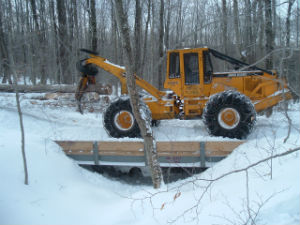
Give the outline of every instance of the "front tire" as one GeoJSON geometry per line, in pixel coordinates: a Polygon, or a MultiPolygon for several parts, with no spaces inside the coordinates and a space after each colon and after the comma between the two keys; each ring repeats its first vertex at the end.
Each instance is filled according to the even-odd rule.
{"type": "Polygon", "coordinates": [[[112,103],[107,109],[104,114],[104,126],[110,136],[117,138],[126,137],[141,137],[140,130],[132,112],[132,111],[129,99],[124,100],[120,99],[117,101],[112,103]]]}
{"type": "Polygon", "coordinates": [[[243,139],[247,137],[251,131],[255,123],[256,119],[256,112],[254,107],[250,99],[244,95],[236,91],[229,90],[224,92],[218,93],[212,96],[207,103],[205,109],[203,113],[204,122],[210,134],[216,136],[220,136],[232,138],[243,139]]]}

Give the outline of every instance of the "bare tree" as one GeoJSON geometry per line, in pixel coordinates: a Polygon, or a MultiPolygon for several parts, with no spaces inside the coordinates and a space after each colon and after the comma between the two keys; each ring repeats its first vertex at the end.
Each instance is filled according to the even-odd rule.
{"type": "Polygon", "coordinates": [[[60,82],[64,83],[65,84],[72,83],[72,81],[70,78],[70,73],[68,67],[68,40],[67,33],[68,35],[67,28],[67,22],[66,11],[65,0],[57,0],[56,2],[57,6],[58,24],[58,31],[59,51],[59,58],[58,56],[59,61],[60,77],[60,82]]]}
{"type": "MultiPolygon", "coordinates": [[[[138,74],[152,84],[162,89],[165,65],[164,56],[165,49],[171,49],[195,46],[207,46],[213,48],[222,49],[230,55],[251,63],[287,43],[292,47],[299,45],[299,3],[291,5],[289,16],[283,19],[277,15],[281,3],[275,0],[257,1],[259,0],[231,1],[208,1],[207,4],[201,4],[206,1],[173,1],[151,0],[143,1],[138,0],[125,2],[129,25],[135,29],[131,37],[134,41],[133,50],[137,62],[136,69],[138,74]],[[236,51],[231,51],[231,46],[235,44],[236,51]],[[227,32],[232,28],[236,32],[227,32]],[[289,26],[286,20],[289,17],[289,26]]],[[[97,48],[101,55],[119,64],[123,64],[123,52],[121,47],[120,34],[116,24],[112,0],[101,1],[89,0],[48,0],[6,1],[0,0],[1,13],[0,17],[0,40],[1,44],[0,58],[1,62],[0,73],[1,79],[6,82],[10,75],[8,69],[3,62],[8,58],[3,55],[6,39],[11,39],[12,45],[20,46],[12,53],[16,62],[18,62],[18,73],[24,77],[24,84],[29,79],[34,85],[38,84],[38,77],[43,84],[48,80],[52,83],[73,83],[78,80],[75,64],[79,56],[78,48],[97,48]]],[[[278,69],[279,56],[273,55],[266,62],[268,69],[278,69]],[[269,65],[273,58],[274,66],[269,65]]],[[[109,76],[98,76],[98,81],[105,83],[117,84],[117,81],[109,76]]],[[[290,59],[295,65],[296,57],[290,59]]],[[[290,1],[286,1],[282,4],[287,6],[290,1]]],[[[299,69],[295,67],[297,73],[299,69]]],[[[263,62],[259,66],[263,66],[263,62]]]]}
{"type": "Polygon", "coordinates": [[[90,5],[89,3],[90,8],[89,12],[90,14],[89,21],[90,31],[92,35],[91,39],[91,48],[95,51],[97,51],[97,28],[96,11],[96,5],[95,0],[90,0],[90,5]]]}
{"type": "Polygon", "coordinates": [[[165,23],[165,42],[164,40],[166,48],[167,49],[169,49],[169,43],[170,29],[171,13],[172,9],[171,8],[170,0],[167,0],[167,15],[165,23]]]}
{"type": "MultiPolygon", "coordinates": [[[[149,46],[155,46],[156,40],[155,27],[156,29],[156,6],[155,1],[150,1],[151,3],[151,27],[150,36],[151,40],[150,41],[151,45],[149,46]]],[[[156,53],[156,48],[150,48],[150,60],[152,60],[148,63],[150,63],[150,67],[148,75],[149,75],[149,82],[153,84],[154,83],[153,74],[156,72],[154,71],[155,65],[155,60],[157,56],[156,53]]]]}
{"type": "Polygon", "coordinates": [[[140,76],[141,75],[144,73],[145,65],[146,56],[148,43],[148,30],[149,24],[151,17],[151,0],[148,0],[147,3],[147,18],[145,26],[144,39],[144,43],[143,48],[141,68],[141,72],[140,76]]]}
{"type": "MultiPolygon", "coordinates": [[[[272,27],[272,13],[271,0],[265,0],[265,19],[266,23],[265,28],[266,44],[265,45],[266,53],[269,53],[273,51],[274,47],[274,39],[272,27]]],[[[273,57],[271,56],[266,59],[266,63],[265,65],[266,69],[272,69],[273,65],[273,57]]]]}
{"type": "Polygon", "coordinates": [[[228,35],[227,28],[228,24],[227,22],[228,18],[227,13],[227,9],[226,0],[222,0],[222,17],[223,15],[222,24],[222,37],[223,49],[225,54],[228,54],[228,35]]]}
{"type": "Polygon", "coordinates": [[[296,0],[289,0],[288,3],[288,9],[286,21],[286,46],[289,47],[290,45],[290,24],[291,10],[293,5],[295,1],[296,0]]]}
{"type": "Polygon", "coordinates": [[[25,134],[23,122],[23,117],[21,108],[20,104],[18,87],[17,80],[16,66],[15,65],[14,59],[11,53],[12,51],[11,45],[9,40],[8,46],[9,48],[9,52],[7,52],[7,54],[9,57],[9,61],[8,61],[11,72],[12,70],[13,80],[13,85],[15,90],[17,107],[19,118],[20,127],[21,133],[21,149],[23,162],[24,172],[24,176],[25,176],[24,180],[24,184],[27,185],[29,184],[28,179],[28,175],[27,162],[25,148],[25,134]]]}
{"type": "MultiPolygon", "coordinates": [[[[164,0],[161,0],[160,3],[159,21],[159,39],[158,41],[159,45],[158,49],[159,55],[159,59],[161,59],[163,57],[164,53],[164,48],[163,50],[164,42],[164,0]]],[[[163,69],[162,60],[159,60],[158,71],[158,87],[161,91],[163,87],[163,69]]]]}
{"type": "Polygon", "coordinates": [[[297,1],[296,17],[296,46],[298,49],[299,45],[299,31],[300,33],[299,28],[299,20],[300,12],[299,1],[297,1]]]}
{"type": "Polygon", "coordinates": [[[122,40],[122,44],[125,54],[124,58],[126,69],[126,74],[127,86],[130,98],[133,113],[141,131],[142,136],[144,140],[144,149],[147,161],[152,175],[152,179],[154,188],[160,188],[162,180],[162,174],[161,169],[158,162],[158,158],[156,148],[155,140],[152,133],[151,127],[150,125],[151,121],[146,118],[143,118],[142,114],[146,115],[145,108],[141,107],[141,103],[139,99],[135,81],[135,73],[133,65],[135,61],[130,41],[130,35],[128,23],[128,20],[124,13],[123,8],[123,2],[118,0],[114,1],[117,20],[118,26],[122,40]]]}
{"type": "Polygon", "coordinates": [[[237,0],[233,0],[233,5],[234,21],[234,25],[235,35],[236,43],[237,55],[238,53],[240,57],[243,58],[243,55],[241,53],[241,40],[240,36],[239,21],[239,16],[238,18],[239,13],[237,12],[239,12],[238,7],[238,2],[237,0]]]}
{"type": "Polygon", "coordinates": [[[142,11],[141,4],[140,0],[135,0],[135,17],[134,36],[134,41],[135,39],[134,46],[134,60],[135,58],[134,70],[139,76],[141,72],[141,33],[142,15],[142,11]]]}
{"type": "MultiPolygon", "coordinates": [[[[4,31],[2,16],[2,12],[0,16],[0,53],[1,59],[0,63],[2,64],[3,68],[3,76],[2,83],[6,83],[8,80],[11,85],[12,83],[12,79],[11,81],[10,73],[8,65],[8,57],[7,52],[8,54],[7,45],[7,40],[6,42],[7,37],[6,33],[4,31]]],[[[2,2],[0,2],[0,11],[3,12],[2,7],[2,2]]]]}
{"type": "MultiPolygon", "coordinates": [[[[253,41],[254,43],[253,38],[253,20],[252,16],[253,12],[251,2],[250,0],[246,0],[245,3],[245,7],[246,11],[245,20],[244,38],[244,42],[245,42],[244,46],[246,50],[246,56],[245,61],[247,61],[250,63],[254,62],[255,60],[253,57],[253,48],[254,50],[253,41]]],[[[254,2],[253,3],[254,5],[254,2]]]]}
{"type": "Polygon", "coordinates": [[[118,54],[119,56],[118,47],[118,34],[116,20],[114,10],[113,0],[111,0],[111,40],[112,56],[112,60],[114,60],[114,62],[119,63],[120,63],[119,60],[118,54]]]}

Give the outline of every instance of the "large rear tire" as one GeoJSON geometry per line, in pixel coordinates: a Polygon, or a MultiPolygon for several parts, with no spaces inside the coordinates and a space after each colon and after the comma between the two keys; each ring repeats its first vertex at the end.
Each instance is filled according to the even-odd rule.
{"type": "Polygon", "coordinates": [[[204,122],[210,134],[216,136],[220,136],[232,138],[243,139],[247,137],[251,131],[255,123],[256,119],[256,112],[254,107],[250,99],[244,95],[236,91],[229,90],[224,92],[218,93],[210,97],[210,98],[206,105],[205,109],[203,113],[204,122]]]}
{"type": "Polygon", "coordinates": [[[124,99],[120,99],[117,101],[112,103],[107,109],[104,114],[104,126],[110,136],[118,138],[123,137],[141,137],[140,130],[132,112],[132,111],[129,99],[123,100],[124,99]]]}

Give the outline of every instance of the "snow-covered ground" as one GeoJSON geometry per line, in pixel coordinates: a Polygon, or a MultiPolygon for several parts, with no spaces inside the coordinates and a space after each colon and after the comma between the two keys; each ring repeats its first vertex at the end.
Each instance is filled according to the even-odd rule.
{"type": "MultiPolygon", "coordinates": [[[[288,123],[282,112],[276,110],[270,118],[259,116],[254,130],[245,143],[236,149],[231,155],[203,173],[165,185],[159,190],[154,190],[150,184],[132,185],[83,169],[65,155],[52,140],[98,140],[109,139],[102,125],[102,113],[86,113],[82,115],[75,111],[75,107],[57,107],[44,101],[36,100],[42,94],[29,94],[21,95],[21,103],[24,117],[26,150],[29,174],[29,186],[24,185],[24,176],[22,160],[19,123],[14,94],[0,93],[0,176],[1,180],[0,191],[0,224],[166,224],[170,222],[179,224],[299,224],[300,198],[299,193],[300,165],[298,152],[260,164],[254,168],[227,176],[212,183],[204,179],[213,179],[233,170],[240,169],[267,157],[298,147],[299,143],[299,104],[292,104],[288,113],[294,123],[287,143],[282,143],[287,135],[288,123]]],[[[202,122],[196,120],[190,121],[170,120],[161,122],[159,127],[153,128],[156,140],[218,140],[225,139],[209,136],[202,122]]]]}

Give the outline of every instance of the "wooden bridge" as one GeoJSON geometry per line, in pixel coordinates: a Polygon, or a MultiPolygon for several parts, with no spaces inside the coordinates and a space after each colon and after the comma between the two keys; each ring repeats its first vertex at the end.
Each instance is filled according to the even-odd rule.
{"type": "MultiPolygon", "coordinates": [[[[60,146],[61,146],[66,155],[76,160],[79,164],[100,165],[131,166],[136,166],[141,167],[146,166],[146,161],[144,151],[144,145],[143,141],[127,141],[117,140],[115,141],[55,141],[60,146]]],[[[213,164],[223,159],[232,152],[236,148],[245,142],[243,141],[182,141],[158,141],[156,144],[160,165],[163,167],[209,167],[213,164]]]]}

